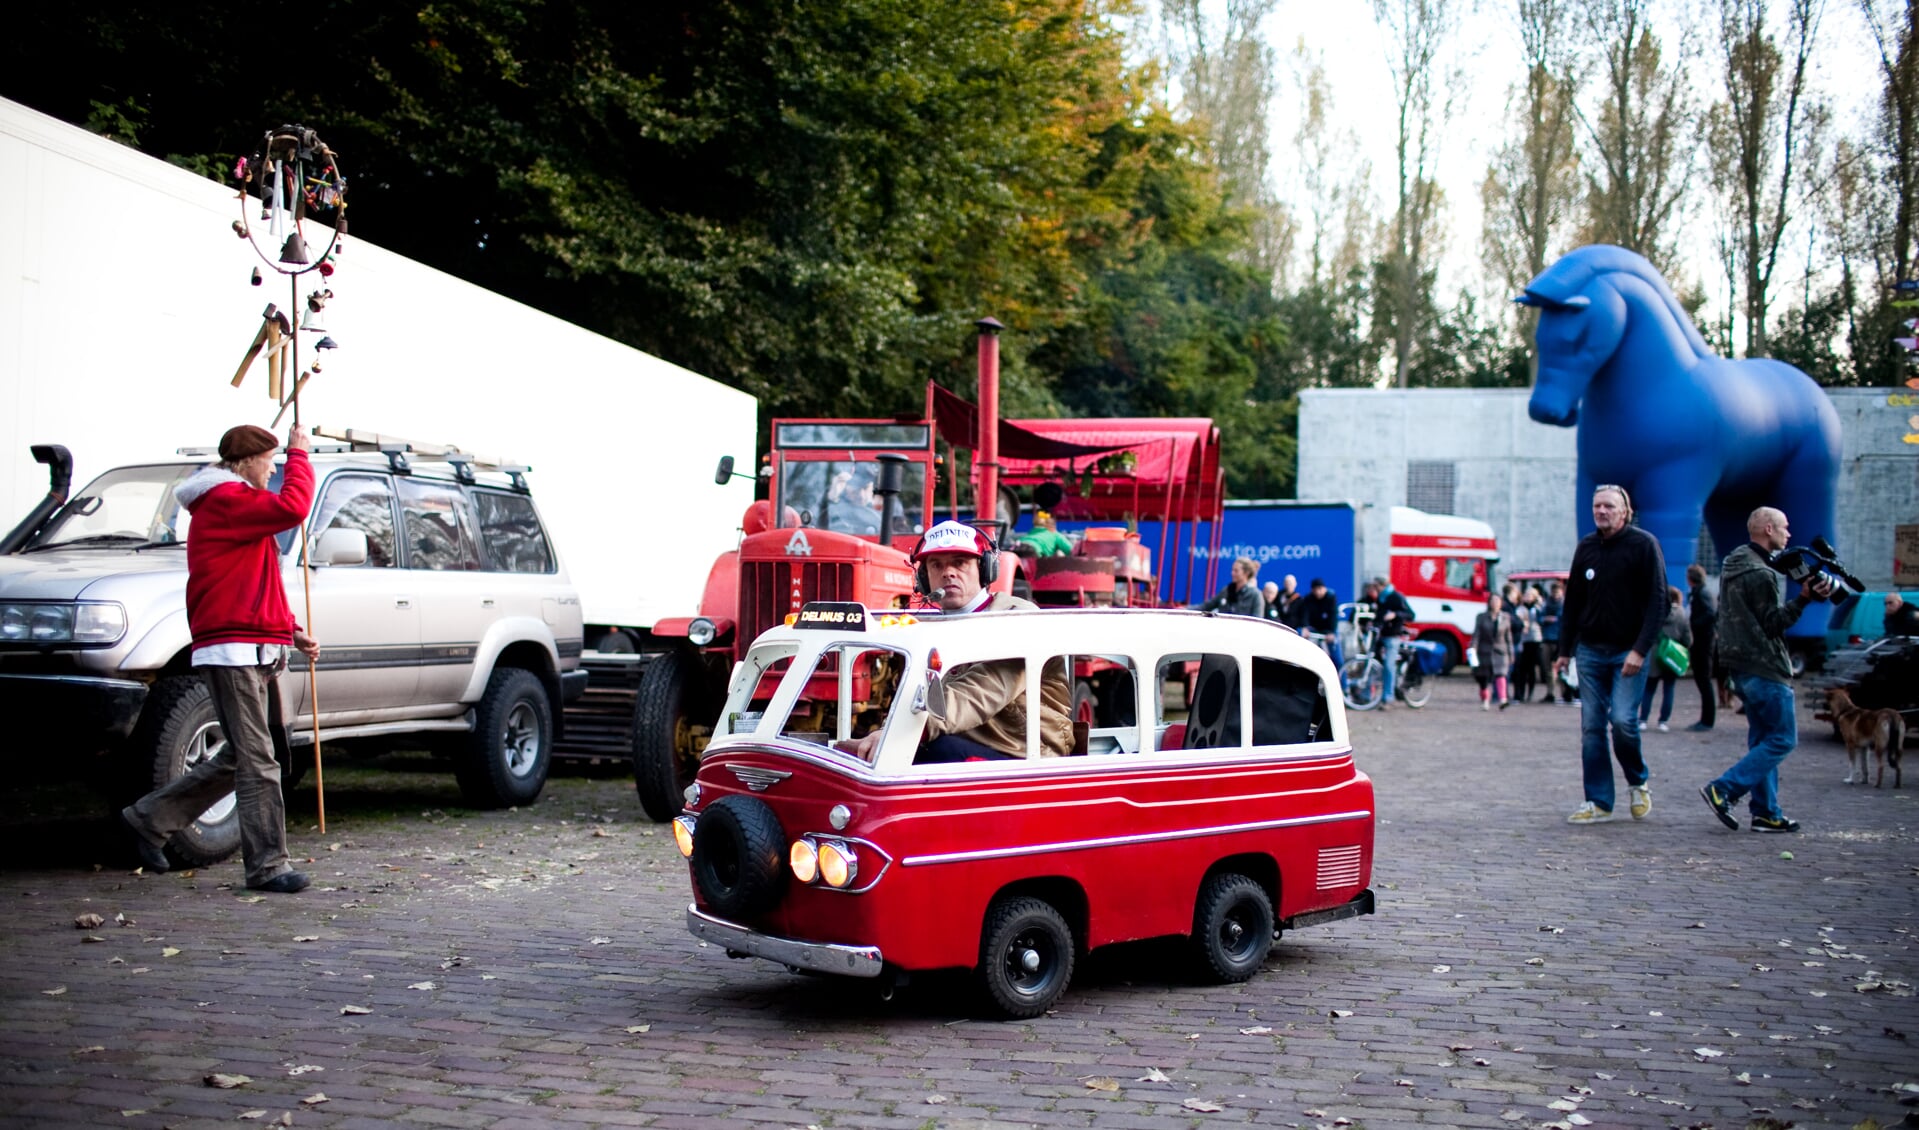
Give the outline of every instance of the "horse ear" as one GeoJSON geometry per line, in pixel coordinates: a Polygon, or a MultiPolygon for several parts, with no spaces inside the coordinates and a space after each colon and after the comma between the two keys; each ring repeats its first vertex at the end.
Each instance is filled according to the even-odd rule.
{"type": "Polygon", "coordinates": [[[1528,291],[1514,298],[1514,303],[1544,309],[1584,309],[1590,306],[1590,298],[1583,294],[1576,294],[1563,299],[1551,298],[1528,291]]]}

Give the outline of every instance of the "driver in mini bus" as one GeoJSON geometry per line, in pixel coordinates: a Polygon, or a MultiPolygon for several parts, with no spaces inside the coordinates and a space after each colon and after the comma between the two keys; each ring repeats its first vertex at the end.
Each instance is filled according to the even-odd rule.
{"type": "MultiPolygon", "coordinates": [[[[1025,662],[1017,659],[957,665],[942,679],[946,702],[945,719],[929,719],[916,763],[1019,759],[1026,758],[1025,662]]],[[[951,519],[928,529],[913,553],[917,584],[948,614],[1038,608],[1031,601],[987,590],[981,581],[990,568],[987,555],[998,553],[993,542],[973,527],[951,519]]],[[[1074,751],[1070,690],[1061,659],[1047,661],[1040,684],[1040,757],[1065,756],[1074,751]]],[[[881,733],[877,731],[841,744],[840,748],[870,761],[881,733]]]]}

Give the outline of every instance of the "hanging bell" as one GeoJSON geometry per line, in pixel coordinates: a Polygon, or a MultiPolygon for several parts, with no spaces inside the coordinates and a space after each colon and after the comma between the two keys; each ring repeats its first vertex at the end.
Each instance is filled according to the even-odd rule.
{"type": "Polygon", "coordinates": [[[315,346],[315,350],[328,350],[337,348],[337,344],[331,337],[323,337],[315,346]]]}
{"type": "Polygon", "coordinates": [[[279,257],[281,263],[293,265],[305,265],[310,262],[305,244],[300,234],[296,231],[288,236],[284,244],[279,257]]]}
{"type": "Polygon", "coordinates": [[[322,316],[319,308],[310,306],[304,315],[301,322],[301,329],[305,331],[325,334],[326,330],[322,323],[322,316]]]}
{"type": "Polygon", "coordinates": [[[251,274],[250,284],[256,287],[262,285],[263,277],[258,267],[253,267],[251,274]]]}

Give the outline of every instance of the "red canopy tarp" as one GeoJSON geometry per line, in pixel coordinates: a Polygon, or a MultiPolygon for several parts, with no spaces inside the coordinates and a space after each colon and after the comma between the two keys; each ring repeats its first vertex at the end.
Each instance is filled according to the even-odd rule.
{"type": "Polygon", "coordinates": [[[1093,419],[1033,419],[1013,421],[1021,429],[1047,439],[1101,453],[1131,452],[1135,458],[1130,472],[1112,468],[1113,459],[1103,460],[1110,469],[1099,472],[1100,457],[1048,458],[1012,457],[1002,450],[1000,482],[1011,485],[1033,485],[1049,481],[1061,482],[1068,494],[1056,513],[1060,518],[1198,521],[1217,522],[1222,512],[1223,482],[1219,467],[1219,433],[1210,418],[1097,418],[1093,419]],[[1092,472],[1089,492],[1085,474],[1092,472]]]}

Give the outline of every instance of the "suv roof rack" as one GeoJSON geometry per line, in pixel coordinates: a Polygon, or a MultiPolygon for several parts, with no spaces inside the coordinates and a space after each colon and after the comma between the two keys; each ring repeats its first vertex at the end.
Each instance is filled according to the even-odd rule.
{"type": "Polygon", "coordinates": [[[393,435],[352,428],[330,429],[316,424],[311,431],[314,436],[339,441],[347,445],[346,450],[358,452],[378,452],[386,455],[393,470],[403,473],[409,470],[412,459],[448,463],[461,483],[473,483],[479,470],[508,474],[516,490],[526,491],[525,475],[532,467],[507,459],[485,456],[463,450],[455,445],[416,441],[393,435]]]}

